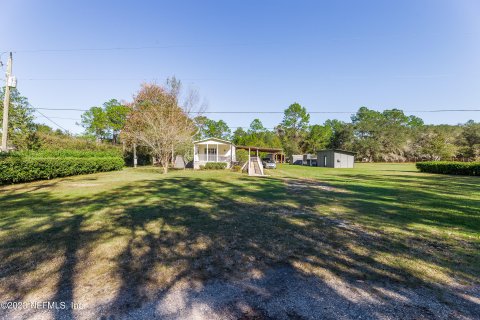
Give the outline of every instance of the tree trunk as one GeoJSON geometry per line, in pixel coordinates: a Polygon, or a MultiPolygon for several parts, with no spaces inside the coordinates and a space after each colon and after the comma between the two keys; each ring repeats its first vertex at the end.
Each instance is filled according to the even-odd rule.
{"type": "Polygon", "coordinates": [[[158,155],[157,158],[157,159],[160,163],[163,169],[163,173],[165,174],[168,173],[169,160],[170,156],[170,152],[168,150],[167,152],[163,152],[163,153],[158,155]]]}

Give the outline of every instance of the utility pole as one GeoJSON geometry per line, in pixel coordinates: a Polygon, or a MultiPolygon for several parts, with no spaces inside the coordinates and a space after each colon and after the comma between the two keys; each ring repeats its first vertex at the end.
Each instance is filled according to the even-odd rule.
{"type": "Polygon", "coordinates": [[[8,119],[10,99],[10,86],[15,87],[15,79],[11,77],[12,69],[12,51],[10,53],[7,65],[6,78],[5,92],[3,107],[3,118],[2,141],[2,151],[6,152],[8,151],[7,146],[8,124],[8,119]]]}
{"type": "Polygon", "coordinates": [[[137,158],[136,147],[136,143],[134,143],[133,146],[133,152],[134,168],[138,167],[137,166],[137,158]]]}

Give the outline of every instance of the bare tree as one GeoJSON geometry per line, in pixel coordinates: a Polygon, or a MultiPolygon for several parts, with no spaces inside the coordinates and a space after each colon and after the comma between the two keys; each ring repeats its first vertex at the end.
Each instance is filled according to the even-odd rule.
{"type": "Polygon", "coordinates": [[[122,134],[130,141],[140,145],[144,145],[151,149],[153,156],[159,161],[163,168],[164,173],[168,173],[168,165],[173,153],[180,146],[191,143],[192,138],[196,131],[195,125],[190,114],[193,110],[193,104],[190,103],[185,106],[180,106],[178,102],[180,82],[173,78],[172,86],[163,87],[155,84],[143,84],[140,90],[135,96],[131,105],[132,111],[129,116],[122,134]]]}

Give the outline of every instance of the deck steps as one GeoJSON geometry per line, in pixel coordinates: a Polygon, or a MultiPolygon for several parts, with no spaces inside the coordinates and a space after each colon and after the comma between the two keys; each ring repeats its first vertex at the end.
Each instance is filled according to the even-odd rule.
{"type": "Polygon", "coordinates": [[[264,176],[263,167],[263,166],[259,157],[250,157],[249,165],[249,169],[248,172],[250,176],[264,176]]]}

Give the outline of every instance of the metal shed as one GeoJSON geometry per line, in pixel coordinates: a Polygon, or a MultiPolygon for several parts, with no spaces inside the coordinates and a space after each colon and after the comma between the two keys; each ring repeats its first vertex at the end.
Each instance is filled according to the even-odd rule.
{"type": "Polygon", "coordinates": [[[331,149],[329,150],[322,150],[317,153],[317,166],[321,167],[342,168],[353,168],[354,164],[355,152],[346,151],[344,150],[331,149]]]}

